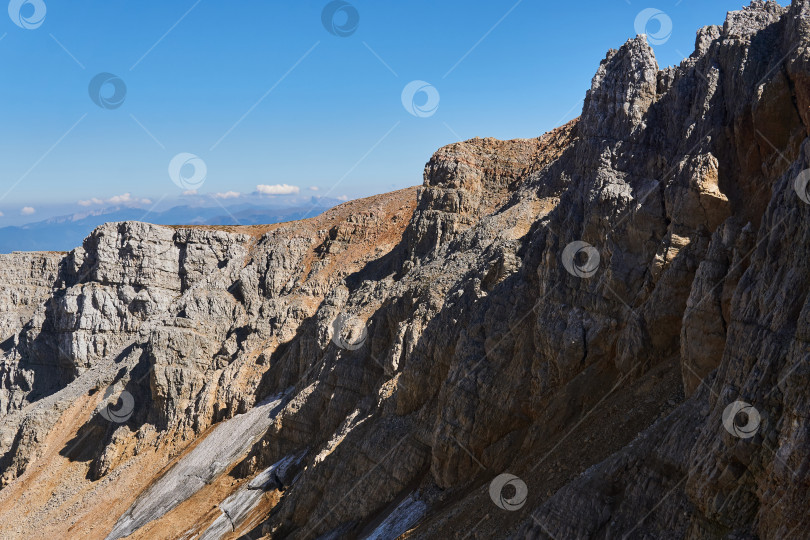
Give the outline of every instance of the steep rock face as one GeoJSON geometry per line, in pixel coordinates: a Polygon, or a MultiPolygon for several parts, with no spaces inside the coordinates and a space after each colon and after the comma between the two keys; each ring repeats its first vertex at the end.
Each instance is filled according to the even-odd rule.
{"type": "Polygon", "coordinates": [[[0,256],[0,340],[3,341],[17,333],[30,318],[38,305],[48,299],[56,283],[59,264],[64,254],[52,252],[42,252],[40,253],[14,253],[0,256]]]}
{"type": "MultiPolygon", "coordinates": [[[[48,300],[56,286],[59,264],[63,257],[61,253],[15,253],[0,256],[0,350],[4,354],[13,353],[17,335],[39,306],[48,300]]],[[[31,370],[18,369],[16,365],[4,362],[0,364],[0,414],[5,414],[19,406],[19,401],[22,399],[20,389],[30,388],[33,382],[31,370]]]]}
{"type": "MultiPolygon", "coordinates": [[[[686,61],[687,72],[713,67],[699,74],[715,97],[707,102],[715,105],[704,109],[702,123],[716,126],[709,148],[717,163],[707,168],[729,205],[710,188],[711,206],[697,199],[698,205],[666,204],[681,213],[693,214],[700,237],[692,236],[688,249],[701,256],[682,319],[679,352],[688,401],[654,426],[630,446],[543,502],[515,536],[611,537],[617,534],[633,537],[710,538],[800,538],[805,536],[804,509],[808,503],[804,470],[807,457],[800,418],[808,400],[797,391],[797,377],[805,370],[807,343],[801,332],[805,317],[807,293],[805,247],[810,239],[806,225],[808,206],[795,192],[795,180],[808,166],[806,109],[797,105],[807,88],[804,76],[789,67],[808,64],[808,3],[795,1],[789,9],[759,1],[741,12],[730,14],[722,30],[711,29],[698,36],[698,48],[707,52],[686,61]],[[754,405],[746,416],[756,434],[749,439],[724,428],[723,412],[737,400],[754,405]],[[579,524],[565,514],[578,514],[589,517],[579,524]],[[700,208],[715,221],[700,220],[700,208]],[[718,119],[730,118],[732,128],[718,119]]],[[[670,94],[685,87],[684,75],[674,72],[670,94]]],[[[688,174],[700,193],[705,191],[700,170],[688,174]]],[[[668,113],[679,110],[662,97],[668,113]]]]}
{"type": "Polygon", "coordinates": [[[107,224],[63,259],[54,287],[3,351],[4,373],[26,371],[27,386],[6,378],[12,396],[0,418],[0,524],[4,536],[21,537],[35,524],[44,534],[95,538],[212,537],[250,533],[253,538],[423,537],[516,538],[803,538],[808,497],[807,385],[810,206],[795,185],[809,165],[810,0],[797,0],[789,7],[760,1],[697,33],[695,52],[678,66],[661,70],[643,35],[629,41],[600,63],[579,120],[532,140],[476,139],[442,148],[428,161],[422,187],[345,204],[308,221],[256,228],[166,228],[137,223],[107,224]]]}

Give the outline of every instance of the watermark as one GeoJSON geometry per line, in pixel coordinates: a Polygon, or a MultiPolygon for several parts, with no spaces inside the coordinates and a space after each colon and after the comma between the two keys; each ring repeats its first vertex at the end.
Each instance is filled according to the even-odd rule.
{"type": "Polygon", "coordinates": [[[722,422],[725,429],[732,435],[739,438],[746,439],[753,437],[758,431],[761,421],[761,416],[758,410],[750,404],[746,402],[738,400],[728,405],[724,410],[722,414],[722,422]]]}
{"type": "Polygon", "coordinates": [[[423,118],[429,117],[435,114],[438,109],[440,98],[438,90],[429,83],[419,80],[415,80],[407,84],[402,92],[401,99],[404,107],[412,116],[423,118]]]}
{"type": "Polygon", "coordinates": [[[338,347],[348,350],[359,350],[365,343],[368,336],[368,332],[365,323],[355,316],[340,313],[332,324],[332,340],[338,347]]]}
{"type": "Polygon", "coordinates": [[[527,485],[518,477],[507,473],[503,473],[493,479],[489,487],[489,494],[495,505],[504,510],[511,511],[516,511],[520,509],[525,505],[528,493],[527,485]],[[503,493],[508,486],[515,492],[511,496],[507,496],[503,493]]]}
{"type": "Polygon", "coordinates": [[[88,92],[91,99],[96,105],[102,108],[111,110],[119,108],[124,102],[127,94],[127,89],[126,85],[122,79],[114,74],[104,72],[98,74],[91,79],[88,88],[88,92]]]}
{"type": "Polygon", "coordinates": [[[8,8],[8,12],[12,22],[21,28],[31,30],[39,28],[43,23],[45,19],[47,9],[43,0],[10,0],[8,8]]]}
{"type": "Polygon", "coordinates": [[[341,37],[347,37],[352,35],[357,29],[359,25],[359,13],[353,5],[343,0],[334,0],[324,7],[321,17],[323,25],[327,31],[336,36],[341,37]]]}
{"type": "Polygon", "coordinates": [[[808,192],[808,187],[810,187],[810,169],[806,169],[799,173],[794,181],[794,189],[802,201],[807,204],[810,204],[810,192],[808,192]]]}
{"type": "Polygon", "coordinates": [[[188,153],[179,153],[171,160],[168,168],[168,172],[172,182],[182,189],[187,190],[195,190],[201,187],[205,181],[207,174],[207,167],[204,161],[194,154],[188,153]]]}
{"type": "Polygon", "coordinates": [[[595,274],[600,264],[600,256],[598,250],[586,242],[582,241],[575,241],[568,244],[564,249],[561,257],[563,266],[572,276],[583,278],[589,278],[595,274]]]}
{"type": "Polygon", "coordinates": [[[673,25],[671,18],[664,12],[655,8],[647,8],[638,13],[634,25],[636,34],[646,34],[648,41],[651,45],[661,45],[667,42],[672,35],[673,25]]]}
{"type": "Polygon", "coordinates": [[[113,423],[125,423],[132,416],[134,409],[134,397],[128,392],[124,390],[120,393],[115,401],[110,400],[113,393],[113,388],[111,385],[105,393],[104,398],[106,405],[100,410],[99,414],[107,420],[113,423]],[[120,406],[116,409],[112,407],[120,403],[120,406]]]}

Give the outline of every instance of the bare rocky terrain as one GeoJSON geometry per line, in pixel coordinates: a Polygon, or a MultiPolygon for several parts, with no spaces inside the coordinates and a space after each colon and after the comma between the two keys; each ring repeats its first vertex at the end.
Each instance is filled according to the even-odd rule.
{"type": "Polygon", "coordinates": [[[251,538],[290,538],[793,539],[810,538],[810,31],[810,0],[794,0],[790,7],[759,1],[698,32],[694,53],[678,66],[661,69],[643,35],[609,52],[598,68],[579,119],[532,140],[475,139],[443,147],[426,163],[423,186],[346,203],[305,221],[250,227],[168,227],[135,222],[106,223],[70,253],[16,253],[0,258],[0,538],[251,538]]]}

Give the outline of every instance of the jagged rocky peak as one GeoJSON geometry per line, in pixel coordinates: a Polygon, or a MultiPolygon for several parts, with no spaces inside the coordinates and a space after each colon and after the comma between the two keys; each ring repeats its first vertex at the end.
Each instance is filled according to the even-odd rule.
{"type": "Polygon", "coordinates": [[[649,108],[657,100],[658,78],[659,68],[653,50],[647,43],[646,36],[642,35],[628,41],[618,50],[611,50],[601,63],[586,97],[582,118],[582,136],[610,138],[614,140],[629,137],[635,129],[644,127],[643,120],[649,108]]]}
{"type": "Polygon", "coordinates": [[[810,356],[810,198],[800,188],[810,175],[810,0],[796,0],[789,6],[759,1],[698,32],[694,52],[679,65],[660,69],[644,35],[631,39],[600,62],[580,118],[532,140],[473,139],[440,148],[426,164],[422,186],[351,202],[304,221],[256,227],[165,227],[133,222],[105,224],[70,254],[12,254],[0,258],[0,537],[110,538],[449,538],[806,538],[810,441],[807,360],[810,356]]]}

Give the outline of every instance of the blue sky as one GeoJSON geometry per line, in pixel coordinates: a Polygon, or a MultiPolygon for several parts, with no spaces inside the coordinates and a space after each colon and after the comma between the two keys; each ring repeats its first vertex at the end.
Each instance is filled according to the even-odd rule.
{"type": "MultiPolygon", "coordinates": [[[[696,29],[705,24],[722,24],[727,11],[741,8],[741,0],[608,0],[571,2],[517,1],[353,0],[332,18],[337,34],[355,9],[360,22],[343,37],[329,32],[321,20],[327,1],[194,0],[152,1],[12,0],[11,10],[36,29],[21,28],[0,9],[0,194],[0,226],[41,219],[55,212],[121,202],[128,204],[174,204],[189,185],[172,183],[167,169],[176,154],[192,153],[205,163],[206,175],[197,192],[246,200],[263,184],[267,192],[354,198],[419,184],[424,164],[438,147],[460,139],[489,136],[500,138],[535,137],[579,115],[593,73],[609,48],[617,48],[636,33],[636,16],[652,7],[666,14],[649,22],[648,33],[661,33],[660,21],[672,20],[672,33],[654,47],[660,66],[676,64],[693,50],[696,29]],[[127,86],[122,105],[110,109],[98,106],[89,96],[89,83],[99,73],[113,73],[127,86]],[[403,107],[402,90],[414,80],[430,83],[439,107],[419,113],[427,94],[416,94],[416,116],[403,107]],[[36,2],[46,5],[45,19],[39,25],[36,2]]],[[[183,176],[189,177],[195,169],[185,166],[183,176]]],[[[105,85],[102,99],[114,89],[105,85]]]]}

